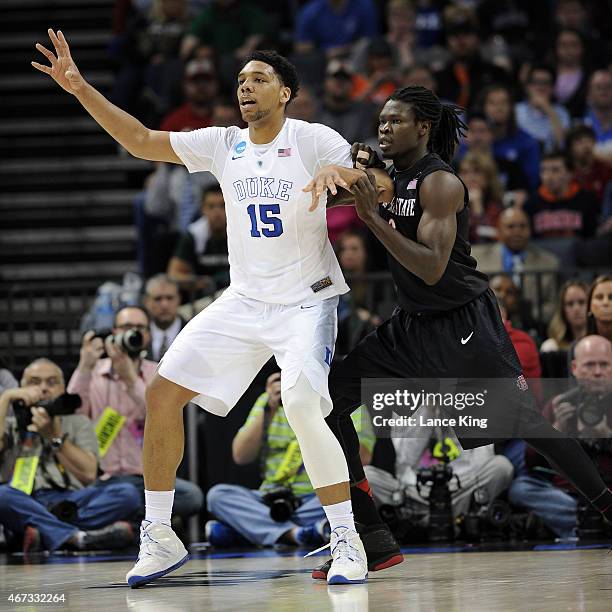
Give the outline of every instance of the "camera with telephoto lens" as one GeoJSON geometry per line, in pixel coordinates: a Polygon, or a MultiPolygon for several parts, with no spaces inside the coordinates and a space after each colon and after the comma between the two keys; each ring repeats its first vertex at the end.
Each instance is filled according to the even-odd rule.
{"type": "Polygon", "coordinates": [[[263,502],[270,507],[270,517],[277,522],[284,522],[288,520],[301,504],[301,501],[295,496],[290,488],[280,486],[270,490],[263,495],[263,502]]]}
{"type": "Polygon", "coordinates": [[[484,538],[488,539],[493,538],[499,539],[505,536],[505,531],[511,521],[512,516],[510,506],[504,501],[500,499],[490,500],[487,490],[483,488],[478,488],[473,492],[470,509],[467,514],[463,517],[463,524],[464,536],[468,542],[479,542],[484,538]]]}
{"type": "Polygon", "coordinates": [[[430,468],[423,468],[417,471],[417,490],[421,496],[429,502],[429,522],[428,535],[430,541],[450,541],[454,539],[454,524],[451,493],[449,487],[449,482],[453,477],[452,468],[446,463],[433,464],[430,468]],[[425,497],[421,492],[421,486],[430,486],[429,496],[425,497]]]}
{"type": "Polygon", "coordinates": [[[599,425],[605,417],[608,421],[608,426],[612,427],[612,392],[598,392],[583,385],[581,385],[569,391],[558,397],[557,403],[569,403],[575,407],[577,419],[586,427],[595,427],[599,425]]]}
{"type": "Polygon", "coordinates": [[[100,338],[104,343],[109,336],[112,342],[131,357],[137,357],[145,348],[145,341],[144,334],[140,331],[136,329],[130,329],[114,334],[111,329],[103,329],[99,330],[95,330],[95,335],[91,338],[100,338]]]}
{"type": "Polygon", "coordinates": [[[12,407],[16,418],[18,430],[25,432],[32,421],[31,406],[41,407],[45,409],[50,417],[72,415],[81,405],[81,399],[79,395],[66,393],[54,399],[42,400],[29,405],[22,399],[17,399],[12,402],[12,407]]]}

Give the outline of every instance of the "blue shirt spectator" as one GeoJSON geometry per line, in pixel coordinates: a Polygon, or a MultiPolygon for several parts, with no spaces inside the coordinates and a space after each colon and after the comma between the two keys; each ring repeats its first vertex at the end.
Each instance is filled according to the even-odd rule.
{"type": "Polygon", "coordinates": [[[379,33],[379,17],[375,6],[372,0],[312,0],[300,10],[296,20],[296,31],[297,51],[306,52],[315,48],[327,50],[348,45],[362,38],[373,38],[379,33]]]}
{"type": "Polygon", "coordinates": [[[494,157],[519,162],[532,190],[539,184],[539,172],[540,152],[538,142],[528,134],[522,130],[518,129],[515,132],[494,141],[493,146],[494,157]]]}

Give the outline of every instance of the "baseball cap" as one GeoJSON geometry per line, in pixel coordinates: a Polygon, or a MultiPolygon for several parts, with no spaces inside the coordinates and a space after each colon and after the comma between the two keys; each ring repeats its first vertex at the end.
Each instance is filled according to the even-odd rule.
{"type": "Polygon", "coordinates": [[[198,75],[215,75],[216,73],[215,67],[211,61],[207,59],[194,59],[189,62],[186,66],[185,71],[185,78],[192,78],[198,75]]]}
{"type": "Polygon", "coordinates": [[[326,70],[326,76],[341,76],[350,77],[355,73],[350,63],[339,59],[332,59],[328,64],[326,70]]]}

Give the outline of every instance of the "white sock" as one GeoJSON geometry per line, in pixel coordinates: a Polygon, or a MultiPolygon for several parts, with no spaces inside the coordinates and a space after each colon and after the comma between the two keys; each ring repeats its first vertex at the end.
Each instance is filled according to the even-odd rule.
{"type": "Polygon", "coordinates": [[[160,522],[170,526],[171,522],[171,516],[175,491],[151,491],[145,490],[145,520],[152,522],[160,522]]]}
{"type": "Polygon", "coordinates": [[[322,506],[329,522],[331,531],[332,531],[338,527],[345,527],[352,531],[356,531],[353,515],[351,501],[346,501],[330,505],[322,506]]]}

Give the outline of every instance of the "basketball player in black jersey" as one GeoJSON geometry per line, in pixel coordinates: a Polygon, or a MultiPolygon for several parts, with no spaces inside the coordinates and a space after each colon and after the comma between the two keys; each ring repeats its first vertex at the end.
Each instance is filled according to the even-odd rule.
{"type": "MultiPolygon", "coordinates": [[[[403,561],[398,545],[377,514],[359,457],[359,441],[349,414],[361,404],[361,379],[366,378],[395,378],[514,379],[516,392],[504,398],[503,414],[522,421],[520,430],[527,442],[539,452],[563,475],[608,519],[612,521],[612,495],[579,443],[558,433],[530,404],[519,360],[502,322],[496,299],[488,285],[488,276],[478,271],[468,243],[469,207],[468,190],[449,165],[464,125],[458,116],[462,109],[441,103],[431,91],[421,87],[410,87],[394,92],[380,113],[378,136],[383,156],[393,162],[388,174],[394,182],[394,197],[388,204],[379,204],[381,189],[390,189],[369,171],[333,168],[323,169],[312,185],[313,201],[328,187],[333,194],[327,206],[346,203],[348,194],[340,188],[349,187],[359,216],[387,249],[390,269],[398,292],[399,305],[391,317],[361,341],[344,360],[333,365],[330,375],[330,387],[334,408],[327,421],[341,443],[348,460],[355,520],[362,525],[362,537],[371,572],[403,561]]],[[[385,166],[372,149],[362,144],[353,145],[353,160],[379,169],[385,166]]],[[[494,441],[462,437],[457,430],[463,448],[473,448],[494,441]]],[[[324,578],[329,562],[313,571],[313,578],[324,578]]]]}

